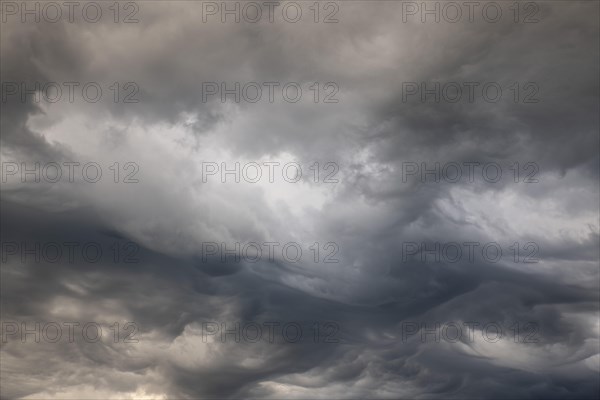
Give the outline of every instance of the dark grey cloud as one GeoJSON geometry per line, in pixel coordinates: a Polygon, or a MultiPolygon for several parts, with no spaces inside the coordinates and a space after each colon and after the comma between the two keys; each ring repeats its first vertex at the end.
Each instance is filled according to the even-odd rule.
{"type": "Polygon", "coordinates": [[[3,169],[23,163],[95,162],[102,167],[102,179],[92,184],[78,174],[73,182],[21,182],[18,172],[2,182],[0,213],[2,217],[1,316],[3,327],[0,398],[498,398],[596,398],[600,389],[599,312],[598,62],[599,50],[598,2],[538,2],[537,23],[514,23],[509,2],[497,2],[505,12],[500,22],[473,21],[421,23],[417,16],[402,22],[402,2],[339,2],[338,23],[313,23],[310,2],[300,2],[305,17],[300,22],[202,23],[202,2],[139,2],[138,24],[114,24],[111,14],[97,22],[22,23],[14,16],[1,24],[1,79],[5,83],[96,82],[104,89],[100,102],[86,102],[76,90],[75,100],[50,103],[3,93],[0,140],[3,169]],[[202,163],[269,162],[300,162],[305,176],[300,182],[222,183],[218,175],[204,183],[202,163]],[[304,95],[299,103],[286,102],[277,88],[275,101],[221,102],[218,94],[203,100],[205,82],[300,84],[304,95]],[[473,101],[434,101],[407,94],[407,83],[434,85],[496,82],[504,91],[499,102],[486,101],[478,91],[473,101]],[[70,322],[95,322],[103,328],[103,339],[51,342],[8,332],[13,326],[70,322]],[[234,249],[236,243],[299,243],[304,257],[295,264],[279,254],[253,262],[205,254],[207,242],[234,249]],[[406,174],[407,165],[494,163],[502,168],[502,179],[492,183],[477,166],[475,180],[421,179],[419,173],[406,174]],[[206,333],[212,324],[263,326],[263,336],[257,343],[206,333]],[[74,261],[49,262],[49,254],[20,252],[50,243],[78,243],[74,261]],[[414,248],[478,242],[475,259],[415,252],[414,248]],[[301,324],[304,337],[295,344],[277,332],[271,344],[264,328],[269,322],[301,324]],[[338,183],[313,182],[310,165],[336,162],[338,183]],[[114,102],[112,83],[135,84],[137,103],[114,102]],[[101,259],[91,263],[79,251],[87,242],[104,249],[101,259]],[[312,243],[319,242],[321,262],[334,242],[336,263],[313,262],[312,243]],[[480,254],[486,242],[502,247],[502,256],[492,262],[480,254]],[[122,183],[127,162],[136,163],[138,183],[122,183]],[[337,103],[323,103],[328,81],[338,87],[337,103]],[[135,323],[137,343],[125,342],[127,321],[135,323]],[[463,327],[460,340],[448,340],[453,324],[463,327]],[[499,341],[486,329],[492,323],[504,330],[499,341]],[[537,262],[525,263],[531,241],[537,262]],[[319,102],[315,103],[310,85],[319,82],[319,102]],[[525,183],[531,164],[538,183],[525,183]],[[121,173],[118,184],[111,168],[117,161],[121,173]],[[113,339],[114,322],[121,328],[118,342],[113,339]],[[538,103],[522,102],[533,91],[538,103]],[[510,88],[519,82],[519,101],[510,88]],[[514,182],[514,162],[521,173],[514,182]]]}

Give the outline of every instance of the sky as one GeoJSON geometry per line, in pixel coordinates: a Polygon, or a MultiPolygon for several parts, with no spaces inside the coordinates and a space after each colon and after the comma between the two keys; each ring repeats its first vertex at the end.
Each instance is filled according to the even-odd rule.
{"type": "Polygon", "coordinates": [[[1,148],[0,399],[596,399],[600,390],[599,146],[600,2],[583,0],[557,1],[258,1],[0,2],[1,148]]]}

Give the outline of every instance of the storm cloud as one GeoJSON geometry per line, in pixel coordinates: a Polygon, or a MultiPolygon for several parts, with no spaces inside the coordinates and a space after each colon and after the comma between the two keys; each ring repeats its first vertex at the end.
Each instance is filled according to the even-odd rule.
{"type": "Polygon", "coordinates": [[[99,399],[295,398],[299,399],[420,398],[561,399],[597,398],[600,387],[599,153],[600,65],[599,3],[595,1],[477,2],[338,1],[334,2],[203,2],[199,1],[77,2],[71,19],[63,3],[3,1],[0,45],[2,186],[0,202],[2,244],[0,398],[99,399]]]}

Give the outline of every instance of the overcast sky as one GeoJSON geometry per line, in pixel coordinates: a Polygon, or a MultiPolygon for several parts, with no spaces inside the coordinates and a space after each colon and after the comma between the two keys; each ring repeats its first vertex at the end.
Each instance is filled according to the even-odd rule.
{"type": "Polygon", "coordinates": [[[597,398],[600,389],[599,254],[599,5],[598,1],[466,2],[337,1],[257,2],[145,1],[84,3],[1,1],[1,222],[1,399],[194,399],[207,398],[572,399],[597,398]]]}

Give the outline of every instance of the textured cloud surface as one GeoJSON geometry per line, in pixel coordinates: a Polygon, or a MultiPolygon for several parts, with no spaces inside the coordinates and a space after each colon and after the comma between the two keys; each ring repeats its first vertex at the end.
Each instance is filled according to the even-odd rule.
{"type": "Polygon", "coordinates": [[[2,189],[0,199],[2,225],[0,399],[99,399],[295,398],[300,399],[417,398],[570,399],[597,398],[600,389],[599,150],[599,3],[595,1],[487,2],[470,3],[381,1],[293,2],[229,2],[162,1],[77,3],[71,23],[63,3],[2,1],[0,48],[2,189]]]}

